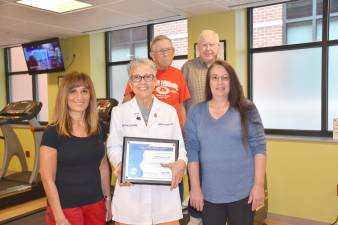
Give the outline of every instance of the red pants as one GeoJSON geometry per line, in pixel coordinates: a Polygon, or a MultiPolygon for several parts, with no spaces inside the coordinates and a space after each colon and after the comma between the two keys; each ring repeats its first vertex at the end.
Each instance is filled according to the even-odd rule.
{"type": "MultiPolygon", "coordinates": [[[[105,225],[106,223],[106,212],[104,200],[101,200],[101,201],[94,203],[75,208],[63,208],[63,211],[66,218],[67,218],[71,225],[105,225]]],[[[54,225],[56,224],[54,218],[51,208],[47,205],[46,212],[46,225],[54,225]]]]}

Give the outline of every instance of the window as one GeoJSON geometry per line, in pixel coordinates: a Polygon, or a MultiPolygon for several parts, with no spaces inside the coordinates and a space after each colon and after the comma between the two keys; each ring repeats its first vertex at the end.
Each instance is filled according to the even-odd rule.
{"type": "Polygon", "coordinates": [[[188,43],[187,24],[187,20],[180,20],[175,21],[145,26],[112,31],[106,33],[108,58],[107,65],[107,92],[109,97],[114,98],[120,102],[122,102],[125,89],[128,79],[127,67],[131,59],[135,57],[148,58],[150,49],[148,49],[148,46],[153,37],[161,34],[166,35],[171,39],[175,48],[175,56],[172,65],[173,66],[179,69],[187,61],[188,43]]]}
{"type": "Polygon", "coordinates": [[[317,41],[321,41],[322,37],[323,0],[300,0],[296,1],[292,1],[284,4],[279,4],[252,9],[253,19],[252,17],[253,37],[252,39],[253,43],[253,48],[275,46],[294,44],[307,43],[317,41]]]}
{"type": "Polygon", "coordinates": [[[27,70],[27,66],[25,61],[23,52],[22,47],[14,47],[6,49],[7,55],[6,59],[8,66],[9,64],[7,74],[8,78],[7,80],[9,89],[7,95],[9,97],[8,101],[13,102],[25,100],[34,100],[42,102],[43,106],[38,116],[38,120],[46,122],[48,121],[48,83],[47,74],[33,75],[29,75],[27,70]]]}
{"type": "Polygon", "coordinates": [[[285,28],[286,38],[284,44],[294,44],[310,42],[315,41],[320,41],[322,36],[321,34],[322,18],[323,3],[322,0],[298,0],[300,1],[295,1],[285,4],[285,11],[283,21],[285,24],[285,28]]]}
{"type": "Polygon", "coordinates": [[[129,63],[131,59],[135,57],[146,58],[148,57],[148,43],[147,26],[141,26],[143,27],[138,27],[119,30],[108,32],[106,34],[107,41],[105,42],[109,44],[105,47],[108,49],[108,54],[109,54],[107,63],[108,67],[107,82],[108,80],[108,96],[117,100],[121,103],[123,99],[123,96],[128,79],[128,75],[127,68],[129,63]]]}
{"type": "Polygon", "coordinates": [[[111,47],[110,56],[110,61],[113,62],[129,61],[132,57],[148,57],[147,50],[147,26],[143,26],[134,28],[115,31],[110,32],[110,43],[111,47]]]}
{"type": "Polygon", "coordinates": [[[188,60],[187,54],[188,56],[188,37],[187,24],[187,20],[181,20],[177,21],[174,21],[165,23],[155,24],[153,27],[153,37],[160,35],[165,35],[169,37],[172,41],[175,49],[175,56],[172,65],[174,67],[181,69],[182,65],[188,60]]]}
{"type": "Polygon", "coordinates": [[[180,21],[175,21],[171,22],[156,24],[153,27],[154,32],[153,33],[153,37],[160,35],[165,35],[169,37],[172,41],[175,49],[175,56],[187,55],[188,53],[188,41],[187,24],[187,20],[178,20],[180,21]]]}
{"type": "Polygon", "coordinates": [[[260,111],[267,133],[276,134],[319,136],[328,136],[332,134],[332,128],[333,118],[338,117],[338,71],[335,65],[338,59],[338,13],[338,0],[300,0],[250,9],[249,10],[250,26],[251,30],[249,56],[250,54],[249,94],[260,111]]]}
{"type": "Polygon", "coordinates": [[[12,75],[8,77],[9,87],[9,102],[14,102],[24,100],[33,100],[33,92],[31,76],[27,73],[27,66],[24,57],[23,51],[21,47],[14,47],[9,49],[9,72],[15,73],[19,75],[12,75]]]}
{"type": "Polygon", "coordinates": [[[338,116],[338,69],[337,65],[338,59],[338,46],[330,46],[329,51],[329,77],[328,81],[329,85],[328,86],[329,90],[328,97],[328,124],[329,130],[333,130],[333,118],[337,118],[338,116]]]}
{"type": "Polygon", "coordinates": [[[338,39],[338,0],[331,0],[330,3],[330,16],[329,21],[330,25],[329,32],[329,36],[331,40],[338,39]]]}
{"type": "Polygon", "coordinates": [[[321,101],[320,97],[321,91],[321,48],[310,48],[308,49],[299,49],[287,51],[279,51],[259,53],[253,54],[253,92],[253,98],[263,118],[265,127],[271,129],[285,129],[320,130],[321,126],[321,114],[320,107],[321,101]],[[268,61],[270,66],[266,66],[268,61]],[[302,66],[303,64],[312,66],[302,66]],[[300,107],[300,102],[303,105],[300,107]]]}
{"type": "Polygon", "coordinates": [[[120,65],[115,65],[110,68],[110,83],[112,86],[112,88],[110,90],[110,95],[113,99],[114,98],[120,102],[122,102],[125,90],[126,85],[128,81],[128,75],[127,71],[128,63],[120,65]]]}

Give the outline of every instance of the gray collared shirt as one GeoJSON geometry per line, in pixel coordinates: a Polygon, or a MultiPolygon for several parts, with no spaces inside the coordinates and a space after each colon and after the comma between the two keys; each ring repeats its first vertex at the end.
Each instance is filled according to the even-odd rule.
{"type": "Polygon", "coordinates": [[[208,67],[207,64],[202,61],[200,57],[187,61],[182,67],[181,70],[185,78],[191,97],[191,98],[184,102],[186,110],[187,111],[189,110],[192,105],[206,100],[206,80],[208,67]]]}

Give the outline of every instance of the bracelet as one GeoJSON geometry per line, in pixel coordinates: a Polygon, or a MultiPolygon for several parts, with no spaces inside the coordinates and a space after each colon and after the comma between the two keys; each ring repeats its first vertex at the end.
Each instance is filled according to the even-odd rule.
{"type": "Polygon", "coordinates": [[[61,224],[55,224],[58,225],[65,225],[69,224],[69,221],[67,219],[61,224]]]}
{"type": "Polygon", "coordinates": [[[108,201],[111,201],[112,200],[112,196],[110,195],[106,195],[108,196],[104,196],[104,199],[108,201]]]}

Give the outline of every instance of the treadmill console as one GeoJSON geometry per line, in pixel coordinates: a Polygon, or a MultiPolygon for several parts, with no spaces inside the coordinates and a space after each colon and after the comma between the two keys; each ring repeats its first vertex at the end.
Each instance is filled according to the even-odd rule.
{"type": "Polygon", "coordinates": [[[32,101],[28,100],[23,100],[25,101],[22,101],[10,103],[6,106],[0,112],[0,119],[3,120],[12,121],[16,121],[29,120],[37,116],[40,111],[42,106],[41,102],[32,101]]]}

